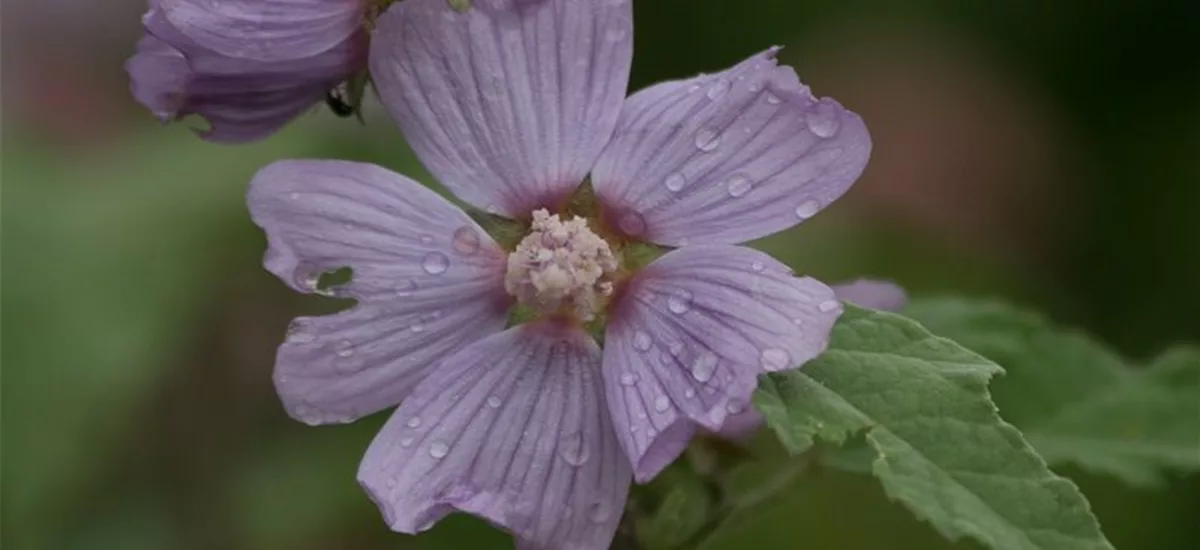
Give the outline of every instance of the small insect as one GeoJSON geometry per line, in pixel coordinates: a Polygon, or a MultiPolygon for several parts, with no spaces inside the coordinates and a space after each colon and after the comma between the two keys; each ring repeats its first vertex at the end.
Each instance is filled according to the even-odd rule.
{"type": "Polygon", "coordinates": [[[357,112],[358,106],[350,103],[346,96],[346,92],[340,87],[329,90],[326,95],[325,103],[336,116],[344,118],[352,116],[357,112]]]}

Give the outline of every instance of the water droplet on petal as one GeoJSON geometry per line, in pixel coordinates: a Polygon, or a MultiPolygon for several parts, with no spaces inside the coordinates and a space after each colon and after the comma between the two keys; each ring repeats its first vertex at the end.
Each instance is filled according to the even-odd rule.
{"type": "Polygon", "coordinates": [[[696,393],[694,389],[690,388],[688,388],[685,392],[685,397],[690,399],[695,397],[696,393]]]}
{"type": "Polygon", "coordinates": [[[751,266],[753,271],[758,272],[762,272],[765,268],[765,264],[760,261],[754,261],[751,266]]]}
{"type": "Polygon", "coordinates": [[[757,82],[752,82],[749,86],[749,91],[753,93],[758,93],[761,89],[761,85],[757,82]]]}
{"type": "Polygon", "coordinates": [[[434,251],[427,254],[422,261],[422,267],[427,273],[435,275],[443,273],[449,268],[449,259],[444,253],[434,251]]]}
{"type": "Polygon", "coordinates": [[[691,309],[692,294],[686,290],[681,290],[668,297],[667,304],[669,311],[676,314],[683,314],[691,309]]]}
{"type": "Polygon", "coordinates": [[[822,312],[831,312],[839,307],[839,301],[830,299],[823,302],[818,305],[818,309],[822,312]]]}
{"type": "Polygon", "coordinates": [[[728,402],[726,406],[726,411],[730,414],[734,415],[742,413],[745,409],[745,405],[740,401],[735,399],[728,402]]]}
{"type": "Polygon", "coordinates": [[[696,133],[694,142],[696,147],[700,150],[706,152],[710,152],[716,149],[720,144],[721,139],[718,131],[711,129],[702,129],[696,133]]]}
{"type": "Polygon", "coordinates": [[[412,429],[418,428],[421,424],[421,419],[417,416],[413,416],[408,420],[406,424],[409,428],[414,428],[412,429]]]}
{"type": "Polygon", "coordinates": [[[768,92],[765,97],[767,103],[773,105],[777,105],[781,103],[781,99],[777,96],[773,94],[768,92]]]}
{"type": "Polygon", "coordinates": [[[430,445],[429,452],[430,456],[436,459],[444,458],[448,453],[450,449],[449,445],[445,441],[437,440],[430,445]]]}
{"type": "Polygon", "coordinates": [[[315,342],[317,336],[310,332],[307,332],[298,322],[292,322],[288,328],[286,342],[300,344],[315,342]]]}
{"type": "Polygon", "coordinates": [[[619,379],[620,383],[624,386],[632,386],[636,384],[639,380],[639,376],[634,373],[623,373],[619,379]]]}
{"type": "Polygon", "coordinates": [[[493,395],[488,397],[487,402],[488,406],[495,409],[501,407],[502,401],[497,395],[493,395]]]}
{"type": "Polygon", "coordinates": [[[751,189],[752,184],[749,178],[742,174],[734,174],[729,180],[727,184],[727,189],[730,196],[736,198],[744,195],[751,189]]]}
{"type": "Polygon", "coordinates": [[[427,235],[422,235],[419,239],[422,244],[426,244],[427,245],[432,243],[433,239],[431,236],[427,235]]]}
{"type": "Polygon", "coordinates": [[[590,507],[588,515],[591,520],[597,523],[601,523],[607,521],[611,515],[609,508],[604,502],[596,502],[590,507]]]}
{"type": "Polygon", "coordinates": [[[794,212],[797,217],[802,220],[805,220],[815,215],[820,209],[820,204],[815,200],[810,199],[801,203],[795,208],[794,212]]]}
{"type": "Polygon", "coordinates": [[[621,216],[618,222],[620,230],[629,236],[637,236],[643,234],[646,229],[646,225],[642,216],[638,212],[630,211],[621,216]]]}
{"type": "Polygon", "coordinates": [[[424,331],[426,326],[418,320],[413,322],[410,326],[410,330],[414,333],[419,333],[424,331]]]}
{"type": "Polygon", "coordinates": [[[762,368],[768,371],[778,371],[789,367],[791,359],[789,353],[785,350],[777,348],[764,349],[760,355],[760,364],[762,368]]]}
{"type": "Polygon", "coordinates": [[[721,79],[716,82],[707,90],[706,95],[710,100],[716,100],[722,98],[729,90],[731,84],[727,81],[721,79]]]}
{"type": "Polygon", "coordinates": [[[582,466],[590,459],[590,449],[585,440],[582,433],[576,431],[563,439],[559,455],[564,461],[573,466],[582,466]]]}
{"type": "Polygon", "coordinates": [[[655,399],[654,406],[655,410],[660,413],[666,412],[670,406],[670,401],[668,397],[664,395],[660,395],[655,399]]]}
{"type": "Polygon", "coordinates": [[[686,184],[686,179],[682,173],[675,172],[667,176],[664,180],[664,184],[667,189],[673,192],[677,192],[683,189],[686,184]]]}
{"type": "Polygon", "coordinates": [[[684,348],[684,344],[680,341],[676,341],[670,343],[668,347],[668,352],[673,356],[677,356],[682,353],[684,348]]]}
{"type": "Polygon", "coordinates": [[[693,363],[692,368],[692,372],[693,378],[699,382],[704,383],[712,379],[718,363],[718,359],[716,355],[710,352],[706,351],[697,356],[693,363]]]}
{"type": "Polygon", "coordinates": [[[342,340],[338,345],[338,349],[335,354],[341,357],[346,358],[351,356],[354,354],[353,345],[350,341],[346,340],[342,340]]]}
{"type": "Polygon", "coordinates": [[[455,250],[460,254],[464,256],[470,256],[476,253],[480,248],[480,236],[477,230],[470,226],[463,226],[455,231],[452,244],[455,250]]]}
{"type": "Polygon", "coordinates": [[[643,352],[650,350],[653,344],[652,338],[648,333],[639,330],[635,334],[633,340],[633,347],[637,350],[643,352]]]}
{"type": "Polygon", "coordinates": [[[817,103],[815,111],[809,114],[807,118],[808,129],[815,135],[822,138],[829,138],[835,135],[838,131],[840,127],[837,109],[833,104],[827,101],[817,103]]]}
{"type": "Polygon", "coordinates": [[[410,437],[405,437],[400,440],[400,443],[401,447],[405,447],[406,448],[410,446],[414,442],[414,438],[410,437]]]}

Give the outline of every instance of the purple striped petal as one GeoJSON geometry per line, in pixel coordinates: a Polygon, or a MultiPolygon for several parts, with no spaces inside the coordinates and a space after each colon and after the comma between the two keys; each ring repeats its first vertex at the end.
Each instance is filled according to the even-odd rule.
{"type": "Polygon", "coordinates": [[[146,34],[139,43],[137,52],[126,64],[134,97],[164,122],[176,121],[191,115],[199,115],[208,122],[210,129],[198,132],[205,139],[218,142],[239,143],[265,138],[321,101],[328,91],[365,66],[365,36],[360,33],[350,35],[331,47],[311,56],[269,61],[225,55],[199,44],[170,22],[162,9],[154,5],[143,19],[146,34]]]}
{"type": "Polygon", "coordinates": [[[338,47],[359,31],[363,16],[363,2],[352,0],[158,0],[157,4],[170,23],[199,46],[226,57],[263,61],[284,61],[313,57],[338,47]]]}
{"type": "Polygon", "coordinates": [[[316,292],[319,275],[347,265],[353,269],[352,281],[328,292],[359,301],[354,308],[329,316],[296,318],[277,354],[275,385],[290,415],[309,424],[348,421],[401,402],[441,358],[504,328],[509,300],[503,288],[504,252],[465,213],[428,189],[404,177],[374,165],[340,161],[280,161],[261,170],[251,183],[248,201],[253,220],[266,231],[269,246],[264,266],[294,289],[308,293],[316,292]]]}
{"type": "MultiPolygon", "coordinates": [[[[858,279],[849,283],[832,285],[832,289],[839,300],[852,302],[864,307],[888,311],[899,311],[907,304],[907,295],[901,287],[890,282],[867,279],[858,279]]],[[[748,409],[745,414],[728,418],[726,422],[716,433],[720,437],[736,441],[745,441],[762,425],[762,417],[755,409],[748,409]]]]}
{"type": "Polygon", "coordinates": [[[620,450],[607,415],[599,371],[600,350],[587,334],[574,328],[544,322],[516,327],[473,344],[449,358],[425,380],[388,421],[368,450],[359,470],[359,481],[378,505],[391,529],[409,534],[422,531],[455,509],[477,515],[514,533],[521,548],[548,549],[572,548],[606,550],[622,514],[629,483],[629,465],[620,450]]]}
{"type": "Polygon", "coordinates": [[[732,244],[763,237],[802,222],[841,196],[864,170],[872,146],[862,119],[830,98],[815,99],[790,67],[776,65],[774,48],[721,73],[656,85],[634,94],[626,101],[613,139],[599,159],[592,173],[592,182],[614,225],[633,237],[673,246],[694,242],[732,244]]]}
{"type": "Polygon", "coordinates": [[[642,482],[651,478],[671,460],[647,455],[657,445],[680,450],[659,440],[677,437],[679,429],[663,430],[682,416],[706,429],[715,430],[750,407],[750,399],[760,373],[794,368],[822,353],[841,308],[831,289],[814,279],[794,277],[789,268],[761,252],[744,247],[715,245],[680,248],[663,256],[630,280],[612,311],[605,339],[604,372],[609,401],[620,441],[635,467],[635,478],[642,482]]]}
{"type": "Polygon", "coordinates": [[[612,133],[626,90],[632,53],[632,9],[629,0],[474,0],[469,11],[457,14],[445,0],[406,0],[392,6],[377,22],[370,59],[371,72],[386,107],[401,127],[409,144],[433,175],[466,202],[511,217],[528,217],[536,207],[555,207],[582,181],[612,133]]]}
{"type": "Polygon", "coordinates": [[[899,311],[904,308],[908,300],[907,295],[901,287],[888,281],[865,279],[858,279],[850,282],[833,285],[833,290],[840,300],[851,302],[860,306],[873,309],[888,311],[899,311]]]}

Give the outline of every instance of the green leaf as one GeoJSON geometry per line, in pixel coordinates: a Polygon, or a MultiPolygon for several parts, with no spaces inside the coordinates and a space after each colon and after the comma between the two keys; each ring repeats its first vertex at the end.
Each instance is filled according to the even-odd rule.
{"type": "Polygon", "coordinates": [[[1053,473],[1014,427],[1001,420],[987,393],[989,377],[1003,371],[1000,367],[949,340],[935,336],[916,323],[894,314],[864,310],[848,304],[826,353],[799,370],[765,376],[755,401],[768,423],[791,453],[802,453],[812,448],[816,439],[838,443],[861,433],[876,454],[872,470],[891,499],[898,500],[952,541],[969,536],[993,548],[1008,550],[1035,549],[1058,550],[1111,548],[1082,494],[1072,482],[1053,473]]]}
{"type": "Polygon", "coordinates": [[[1160,486],[1166,471],[1194,472],[1200,469],[1200,415],[1196,404],[1200,398],[1200,347],[1183,347],[1167,353],[1146,368],[1131,368],[1114,352],[1080,332],[1063,329],[1034,314],[992,301],[945,298],[915,302],[908,311],[915,319],[1002,365],[1008,374],[992,384],[992,392],[1005,418],[1016,424],[1049,463],[1073,463],[1093,472],[1113,475],[1134,486],[1160,486]]]}
{"type": "Polygon", "coordinates": [[[647,550],[662,550],[678,548],[700,532],[707,522],[712,508],[711,497],[701,481],[695,477],[674,484],[650,517],[638,519],[637,536],[642,547],[647,550]]]}

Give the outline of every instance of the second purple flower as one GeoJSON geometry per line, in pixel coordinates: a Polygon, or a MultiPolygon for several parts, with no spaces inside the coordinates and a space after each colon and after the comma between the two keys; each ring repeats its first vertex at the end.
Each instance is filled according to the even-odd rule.
{"type": "Polygon", "coordinates": [[[343,422],[401,404],[367,451],[358,478],[396,531],[418,533],[455,509],[478,515],[515,533],[521,547],[603,549],[612,541],[631,480],[648,481],[679,455],[697,429],[720,431],[745,415],[759,374],[797,367],[821,353],[842,307],[833,290],[742,244],[801,223],[841,196],[864,169],[872,146],[862,120],[830,99],[818,99],[767,50],[721,73],[655,85],[625,98],[633,41],[632,5],[620,0],[477,0],[467,13],[456,13],[442,0],[404,0],[378,19],[369,64],[383,101],[423,163],[456,196],[482,209],[521,221],[528,230],[514,249],[503,249],[458,208],[412,180],[375,166],[341,161],[284,161],[265,168],[253,180],[248,200],[253,216],[269,237],[266,267],[298,291],[315,292],[320,273],[350,265],[354,279],[335,291],[359,303],[338,315],[297,319],[278,353],[275,382],[289,413],[307,423],[343,422]],[[639,241],[675,248],[641,270],[625,255],[639,241]],[[595,209],[581,213],[568,204],[588,177],[595,192],[595,209]],[[538,318],[506,330],[509,311],[516,304],[538,318]],[[583,327],[604,321],[603,350],[583,327]]]}

